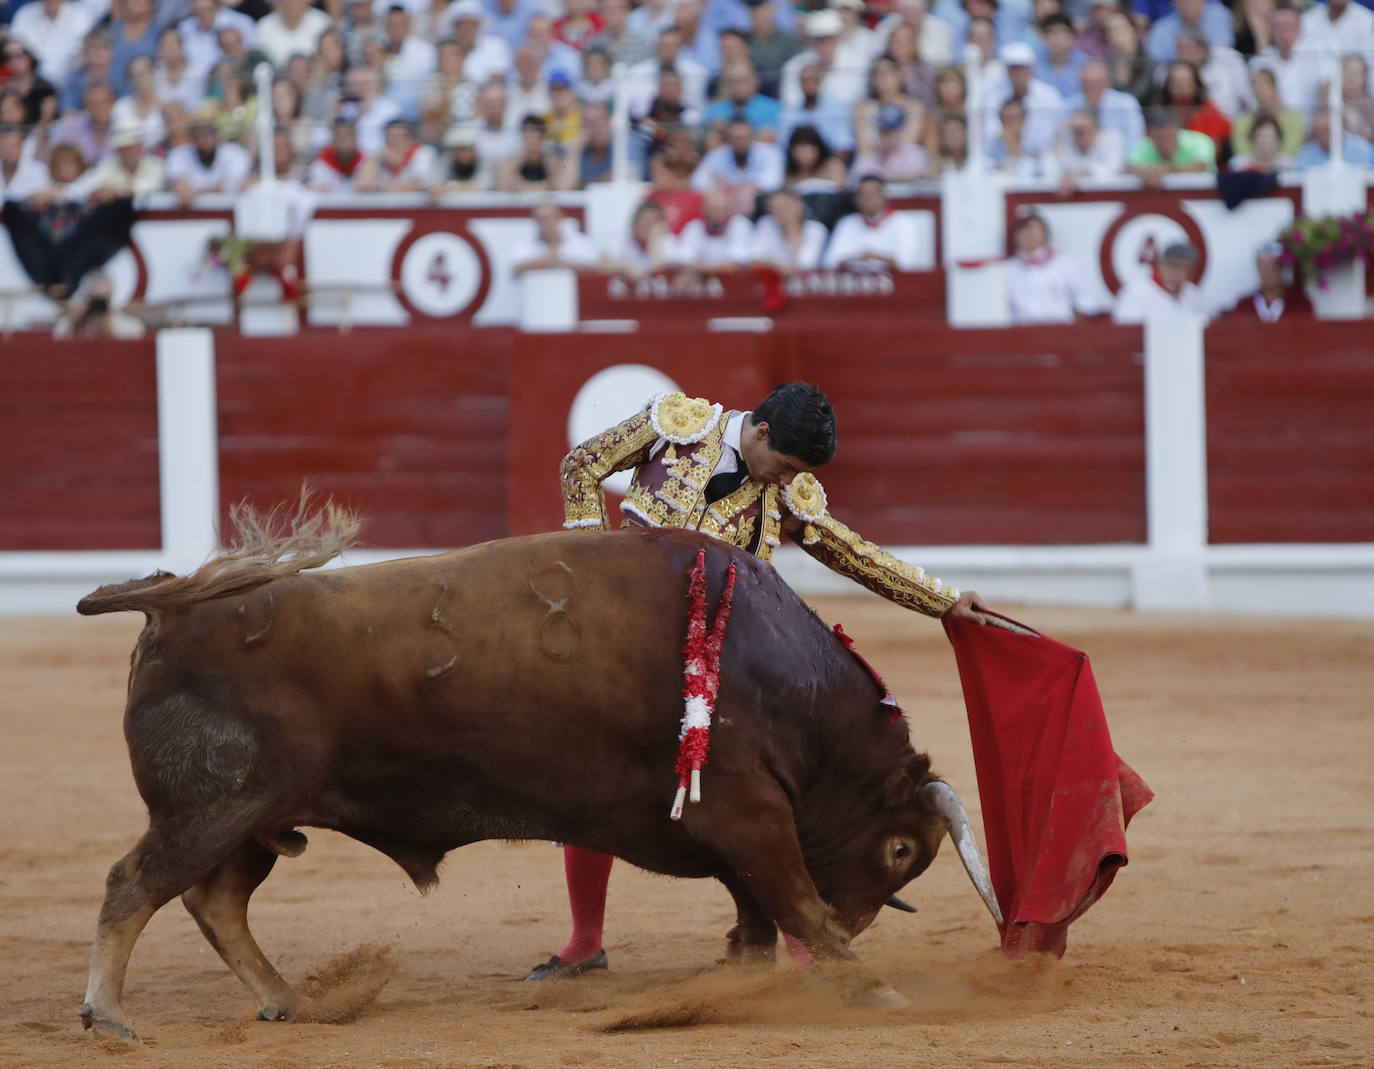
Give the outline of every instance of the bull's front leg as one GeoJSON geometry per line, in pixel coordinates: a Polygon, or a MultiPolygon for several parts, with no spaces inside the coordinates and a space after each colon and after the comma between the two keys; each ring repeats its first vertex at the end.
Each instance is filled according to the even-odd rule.
{"type": "Polygon", "coordinates": [[[688,806],[683,817],[693,834],[713,847],[732,870],[746,890],[783,932],[800,940],[821,964],[840,965],[851,971],[855,995],[897,1005],[906,1001],[885,982],[868,972],[848,946],[851,935],[837,924],[829,907],[820,896],[806,868],[790,804],[780,786],[771,780],[744,776],[718,781],[700,806],[688,806]]]}

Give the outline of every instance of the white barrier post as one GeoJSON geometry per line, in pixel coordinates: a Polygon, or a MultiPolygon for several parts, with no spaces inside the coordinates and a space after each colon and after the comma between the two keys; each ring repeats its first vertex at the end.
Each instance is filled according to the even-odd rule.
{"type": "Polygon", "coordinates": [[[526,271],[520,276],[521,296],[521,330],[528,332],[553,332],[576,330],[579,316],[577,281],[577,272],[565,267],[552,267],[526,271]]]}
{"type": "Polygon", "coordinates": [[[213,333],[208,328],[164,329],[157,335],[158,438],[162,552],[165,568],[180,573],[197,566],[219,547],[217,518],[219,507],[217,414],[213,333]]]}
{"type": "Polygon", "coordinates": [[[1206,608],[1209,601],[1205,560],[1208,532],[1204,319],[1197,315],[1169,314],[1155,317],[1145,324],[1145,390],[1148,551],[1133,570],[1134,602],[1138,609],[1193,610],[1206,608]]]}

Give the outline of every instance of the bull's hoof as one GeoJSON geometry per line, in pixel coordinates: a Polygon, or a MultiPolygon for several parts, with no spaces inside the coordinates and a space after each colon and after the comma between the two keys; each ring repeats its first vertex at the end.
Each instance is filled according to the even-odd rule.
{"type": "Polygon", "coordinates": [[[860,1005],[875,1009],[890,1011],[898,1011],[908,1008],[911,1004],[907,998],[890,986],[874,986],[861,993],[855,1001],[860,1005]]]}
{"type": "Polygon", "coordinates": [[[97,1017],[94,1008],[88,1003],[83,1003],[78,1011],[82,1021],[83,1029],[88,1030],[94,1029],[112,1034],[125,1042],[134,1043],[141,1043],[139,1036],[125,1023],[97,1017]]]}
{"type": "Polygon", "coordinates": [[[263,1021],[288,1021],[293,1019],[297,1013],[296,1007],[289,1004],[282,1005],[268,1005],[260,1007],[257,1019],[263,1021]]]}

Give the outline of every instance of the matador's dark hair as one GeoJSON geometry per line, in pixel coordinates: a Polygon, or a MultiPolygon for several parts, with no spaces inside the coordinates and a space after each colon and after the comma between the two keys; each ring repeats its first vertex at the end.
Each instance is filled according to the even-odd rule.
{"type": "Polygon", "coordinates": [[[776,451],[803,461],[810,466],[818,467],[829,463],[835,456],[837,443],[835,415],[829,400],[819,388],[803,381],[778,386],[753,411],[750,418],[753,424],[768,423],[769,445],[776,451]]]}

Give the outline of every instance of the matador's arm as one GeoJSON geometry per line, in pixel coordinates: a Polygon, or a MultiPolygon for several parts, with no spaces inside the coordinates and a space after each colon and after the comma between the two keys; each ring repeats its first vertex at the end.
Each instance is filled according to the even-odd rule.
{"type": "Polygon", "coordinates": [[[783,492],[783,501],[793,520],[784,529],[796,529],[796,537],[805,551],[830,569],[853,580],[887,600],[929,616],[942,617],[960,600],[960,591],[926,574],[924,569],[904,562],[881,547],[865,540],[851,529],[828,514],[824,491],[814,475],[803,472],[783,492]]]}
{"type": "Polygon", "coordinates": [[[671,443],[688,444],[715,427],[722,414],[721,406],[699,398],[688,398],[679,392],[656,397],[644,410],[573,449],[560,464],[560,473],[565,511],[564,528],[610,528],[601,483],[611,474],[636,467],[648,460],[653,446],[661,438],[671,443]]]}

